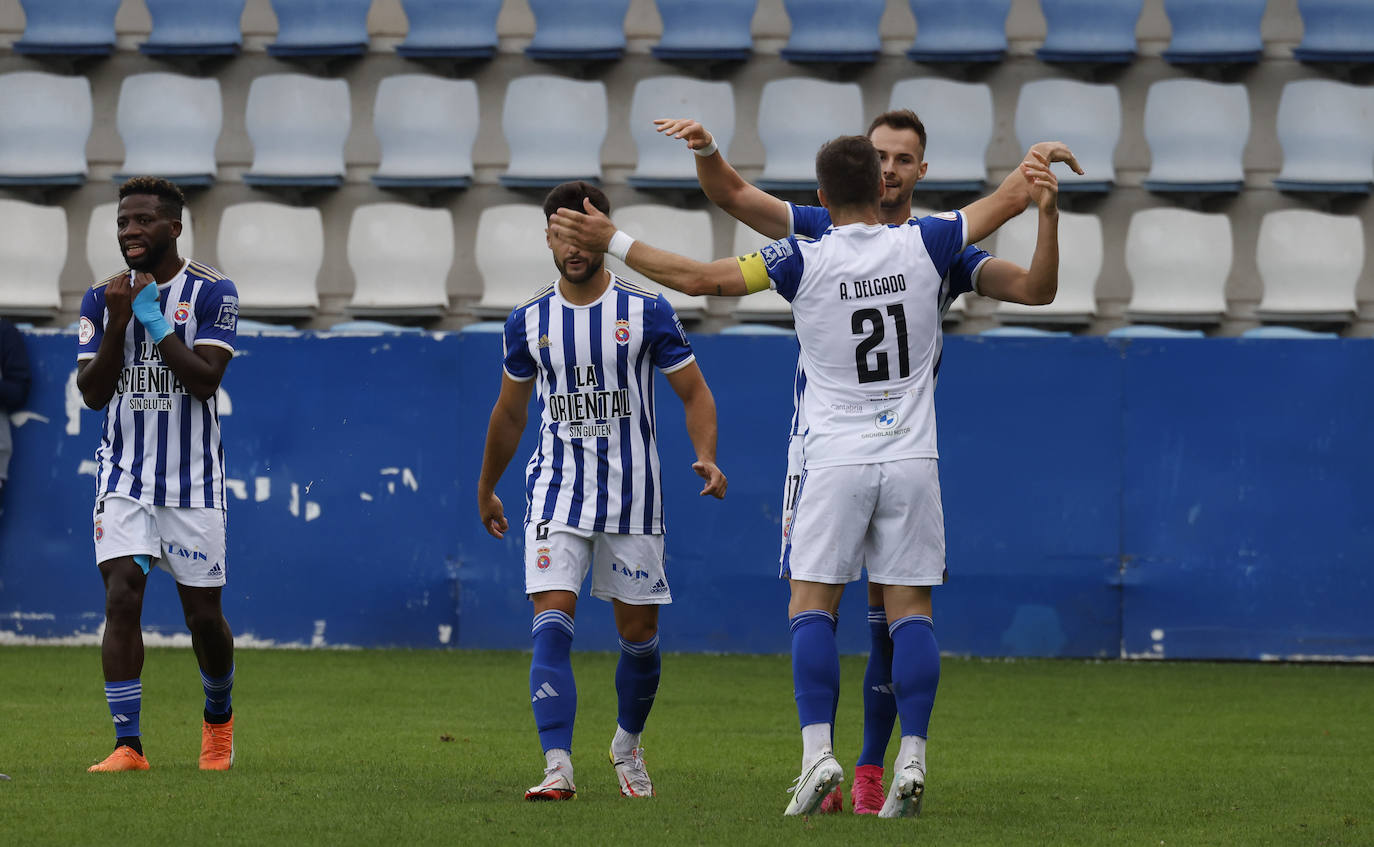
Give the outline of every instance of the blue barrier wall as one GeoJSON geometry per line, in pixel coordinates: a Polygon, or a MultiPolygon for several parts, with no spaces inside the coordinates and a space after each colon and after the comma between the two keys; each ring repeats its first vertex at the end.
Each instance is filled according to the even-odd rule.
{"type": "MultiPolygon", "coordinates": [[[[935,595],[942,649],[980,655],[1215,657],[1374,657],[1374,529],[1364,485],[1374,474],[1373,342],[1361,341],[1023,339],[948,337],[937,397],[951,582],[935,595]]],[[[518,532],[498,542],[476,520],[474,490],[489,411],[499,385],[499,335],[307,336],[245,336],[226,379],[225,430],[231,493],[226,614],[244,642],[522,648],[528,644],[529,604],[523,596],[518,532]]],[[[731,480],[726,502],[699,497],[680,405],[665,384],[659,394],[660,434],[667,500],[669,570],[676,602],[662,613],[667,650],[786,651],[786,586],[775,578],[794,341],[780,337],[702,336],[693,340],[721,410],[719,462],[731,480]]],[[[16,455],[0,530],[0,640],[91,638],[101,623],[103,596],[89,535],[99,414],[82,410],[74,389],[74,336],[42,333],[27,336],[37,381],[28,408],[15,418],[16,455]]],[[[144,623],[152,632],[180,633],[183,626],[170,579],[158,574],[149,589],[144,623]]],[[[585,598],[578,628],[579,648],[611,649],[615,642],[608,607],[585,598]]],[[[841,647],[850,653],[866,649],[864,596],[856,587],[841,606],[841,647]]],[[[498,491],[515,520],[523,511],[522,468],[532,446],[532,425],[498,491]]]]}

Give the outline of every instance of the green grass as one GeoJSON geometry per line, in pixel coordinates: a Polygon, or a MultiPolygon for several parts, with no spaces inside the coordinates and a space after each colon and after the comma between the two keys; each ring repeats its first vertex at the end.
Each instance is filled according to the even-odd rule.
{"type": "MultiPolygon", "coordinates": [[[[801,755],[787,657],[667,655],[664,678],[645,741],[658,799],[622,801],[604,753],[614,727],[613,655],[575,654],[580,703],[574,757],[579,795],[571,804],[526,804],[520,794],[540,777],[542,762],[527,698],[528,654],[456,651],[239,651],[236,691],[238,761],[229,774],[197,771],[200,693],[189,650],[150,649],[144,673],[143,740],[154,769],[144,774],[89,775],[83,768],[107,754],[112,740],[96,648],[0,648],[0,773],[0,842],[7,845],[322,844],[530,844],[887,845],[1374,845],[1374,667],[945,660],[930,745],[930,786],[922,819],[885,821],[848,815],[797,820],[780,816],[801,755]]],[[[861,658],[846,658],[837,753],[849,771],[859,748],[861,658]]]]}

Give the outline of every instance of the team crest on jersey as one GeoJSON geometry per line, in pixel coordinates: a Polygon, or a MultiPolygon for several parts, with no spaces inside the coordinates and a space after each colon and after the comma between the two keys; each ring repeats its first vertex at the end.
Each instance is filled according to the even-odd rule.
{"type": "Polygon", "coordinates": [[[536,567],[541,570],[546,570],[551,566],[550,547],[539,547],[537,551],[536,567]]]}
{"type": "Polygon", "coordinates": [[[92,321],[88,318],[83,316],[79,322],[79,343],[83,345],[88,344],[93,338],[95,333],[95,329],[92,321]]]}
{"type": "Polygon", "coordinates": [[[628,343],[631,335],[630,330],[630,322],[627,320],[617,320],[615,325],[614,336],[617,343],[623,345],[628,343]]]}
{"type": "Polygon", "coordinates": [[[94,536],[96,543],[102,540],[104,535],[101,523],[101,519],[97,516],[94,526],[94,536]]]}
{"type": "Polygon", "coordinates": [[[551,347],[551,342],[547,334],[540,336],[537,343],[537,349],[545,349],[551,347]]]}
{"type": "Polygon", "coordinates": [[[189,320],[190,316],[191,302],[183,301],[178,303],[177,307],[173,315],[174,322],[177,324],[184,324],[189,320]]]}

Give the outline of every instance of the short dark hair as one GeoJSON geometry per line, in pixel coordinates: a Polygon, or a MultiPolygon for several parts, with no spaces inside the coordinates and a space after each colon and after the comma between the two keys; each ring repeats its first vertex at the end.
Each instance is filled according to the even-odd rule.
{"type": "Polygon", "coordinates": [[[546,221],[561,207],[584,213],[583,198],[589,198],[596,209],[609,216],[610,212],[609,200],[601,189],[585,181],[579,180],[560,184],[552,189],[543,201],[543,211],[546,221]]]}
{"type": "Polygon", "coordinates": [[[164,178],[148,176],[135,176],[125,181],[119,188],[118,195],[120,200],[132,195],[150,195],[158,197],[158,209],[166,218],[181,221],[185,200],[184,194],[176,184],[164,178]]]}
{"type": "Polygon", "coordinates": [[[866,136],[839,136],[822,146],[816,157],[816,174],[819,186],[831,207],[854,208],[877,203],[882,179],[879,156],[871,141],[866,136]]]}
{"type": "Polygon", "coordinates": [[[927,144],[927,134],[924,125],[915,112],[909,109],[896,109],[882,113],[875,117],[870,124],[866,134],[870,137],[876,128],[884,126],[899,130],[904,129],[914,131],[918,136],[923,152],[927,144]]]}

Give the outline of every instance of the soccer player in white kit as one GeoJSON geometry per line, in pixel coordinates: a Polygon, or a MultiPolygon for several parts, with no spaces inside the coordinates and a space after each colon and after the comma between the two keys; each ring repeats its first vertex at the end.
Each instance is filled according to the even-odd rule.
{"type": "Polygon", "coordinates": [[[141,739],[142,602],[153,563],[174,576],[199,668],[205,696],[199,765],[202,770],[226,770],[233,764],[233,636],[220,606],[226,578],[224,458],[215,396],[235,348],[239,298],[233,282],[206,265],[177,255],[184,198],[173,182],[153,177],[134,177],[121,185],[116,223],[118,240],[128,268],[91,287],[84,296],[79,324],[77,385],[87,406],[106,411],[97,456],[96,502],[93,516],[95,553],[107,594],[102,654],[106,696],[116,731],[116,749],[90,772],[148,770],[141,739]]]}
{"type": "MultiPolygon", "coordinates": [[[[878,155],[868,138],[843,135],[824,146],[817,157],[818,196],[834,225],[812,243],[788,237],[748,256],[702,264],[638,242],[588,207],[585,215],[562,209],[551,220],[551,232],[588,250],[606,249],[643,274],[685,293],[739,296],[771,286],[792,303],[807,386],[801,400],[807,429],[803,437],[803,473],[783,568],[790,576],[794,685],[803,738],[803,765],[785,814],[810,814],[844,777],[831,749],[831,722],[840,679],[832,610],[845,584],[857,580],[865,563],[871,582],[881,585],[893,645],[892,676],[902,730],[895,777],[879,816],[902,817],[918,815],[925,790],[925,739],[939,675],[939,656],[931,616],[931,587],[945,580],[943,520],[939,493],[933,395],[935,357],[940,332],[939,293],[950,264],[967,245],[987,235],[1001,221],[987,214],[947,212],[895,226],[878,223],[878,202],[883,190],[878,155]]],[[[1035,155],[1021,167],[1039,209],[1040,230],[1031,271],[1057,267],[1057,183],[1044,156],[1035,155]]]]}
{"type": "MultiPolygon", "coordinates": [[[[582,250],[549,232],[546,238],[561,276],[512,312],[505,325],[503,384],[491,416],[477,495],[481,521],[490,534],[501,539],[509,525],[495,487],[522,438],[530,396],[537,386],[540,415],[539,443],[527,466],[524,550],[526,590],[534,606],[530,696],[546,764],[543,781],[525,792],[526,800],[566,800],[576,795],[570,752],[577,694],[570,659],[577,594],[590,569],[592,596],[612,602],[621,651],[615,678],[619,715],[609,754],[624,797],[647,797],[655,795],[643,758],[641,735],[659,685],[658,608],[672,599],[664,564],[663,496],[655,433],[654,370],[661,371],[684,404],[687,430],[697,456],[692,468],[706,481],[700,494],[723,498],[728,482],[715,463],[717,425],[714,401],[676,314],[665,298],[605,270],[602,253],[582,250]]],[[[544,201],[545,220],[559,208],[581,209],[584,201],[606,214],[610,206],[601,190],[581,181],[555,187],[544,201]]]]}

